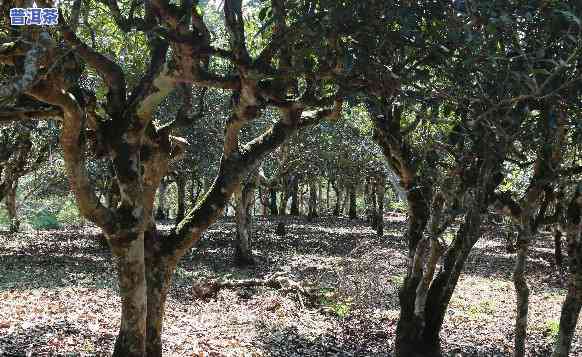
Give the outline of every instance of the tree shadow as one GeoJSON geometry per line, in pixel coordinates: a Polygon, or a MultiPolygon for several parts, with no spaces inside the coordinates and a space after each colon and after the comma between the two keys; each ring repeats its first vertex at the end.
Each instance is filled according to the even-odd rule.
{"type": "Polygon", "coordinates": [[[0,249],[0,275],[2,279],[0,283],[0,290],[42,288],[57,289],[69,286],[84,287],[115,287],[113,274],[111,274],[114,265],[109,251],[99,246],[95,237],[67,231],[59,231],[57,232],[34,232],[23,234],[14,234],[3,237],[3,243],[0,249]]]}
{"type": "Polygon", "coordinates": [[[354,356],[388,357],[392,356],[391,352],[386,351],[386,339],[384,334],[379,335],[380,341],[374,338],[374,333],[369,333],[367,339],[354,341],[343,337],[340,331],[323,331],[319,334],[315,335],[308,333],[302,333],[297,326],[257,326],[259,334],[257,337],[259,344],[265,346],[264,350],[267,355],[272,356],[344,356],[342,357],[354,356]],[[378,350],[378,341],[381,346],[381,351],[378,350]]]}
{"type": "Polygon", "coordinates": [[[77,322],[66,319],[50,320],[44,319],[44,321],[37,321],[29,323],[25,328],[19,327],[4,332],[0,337],[0,356],[11,357],[46,356],[62,357],[66,356],[68,357],[81,356],[77,344],[71,346],[67,345],[66,340],[71,339],[85,342],[85,352],[92,356],[107,356],[115,337],[110,334],[100,334],[96,337],[95,332],[89,329],[84,325],[77,322]],[[58,346],[59,353],[52,352],[55,346],[58,346]]]}

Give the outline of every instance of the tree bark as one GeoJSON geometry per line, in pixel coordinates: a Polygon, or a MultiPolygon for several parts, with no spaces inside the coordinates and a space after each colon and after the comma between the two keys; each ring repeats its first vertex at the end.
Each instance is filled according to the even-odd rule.
{"type": "Polygon", "coordinates": [[[177,206],[176,221],[179,222],[184,218],[186,207],[186,201],[185,197],[186,193],[185,181],[181,174],[177,173],[175,176],[175,180],[177,188],[177,206]]]}
{"type": "Polygon", "coordinates": [[[562,306],[558,339],[552,355],[552,357],[567,357],[570,351],[572,342],[582,305],[582,203],[582,188],[580,184],[568,207],[566,217],[566,231],[569,273],[568,278],[568,290],[565,301],[562,306]]]}
{"type": "Polygon", "coordinates": [[[9,228],[11,233],[15,233],[19,231],[20,223],[17,213],[16,196],[17,186],[18,180],[17,180],[11,184],[7,191],[5,199],[5,205],[8,213],[8,217],[10,221],[10,226],[9,228]]]}
{"type": "Polygon", "coordinates": [[[400,314],[397,326],[395,346],[395,355],[399,357],[412,356],[420,356],[424,354],[431,356],[428,346],[425,349],[422,337],[423,321],[415,313],[416,290],[421,278],[413,266],[418,245],[421,240],[429,218],[428,204],[425,200],[429,197],[421,193],[420,190],[412,190],[407,197],[409,208],[409,220],[406,237],[409,246],[408,259],[409,261],[407,274],[401,287],[399,292],[400,310],[400,314]]]}
{"type": "Polygon", "coordinates": [[[517,303],[517,315],[515,325],[514,354],[515,357],[525,357],[525,343],[527,335],[527,326],[529,299],[529,290],[525,274],[528,250],[532,233],[526,230],[521,230],[517,239],[517,257],[513,274],[513,280],[516,293],[517,303]]]}
{"type": "Polygon", "coordinates": [[[113,357],[143,357],[145,353],[147,308],[145,267],[144,260],[144,232],[140,233],[133,233],[123,236],[117,236],[109,237],[112,247],[113,254],[116,256],[118,269],[118,279],[122,305],[120,330],[116,340],[113,357]]]}
{"type": "Polygon", "coordinates": [[[317,207],[317,203],[318,199],[317,195],[318,193],[317,189],[317,185],[314,179],[310,179],[308,184],[309,186],[309,195],[308,216],[308,220],[310,221],[317,217],[318,216],[317,207]]]}
{"type": "Polygon", "coordinates": [[[345,214],[347,217],[349,214],[350,192],[350,188],[347,184],[346,187],[344,189],[344,197],[340,211],[340,214],[343,215],[345,214]]]}
{"type": "Polygon", "coordinates": [[[145,256],[146,272],[147,292],[146,345],[146,357],[162,357],[162,344],[163,322],[166,301],[168,292],[176,265],[176,261],[161,253],[161,238],[153,225],[149,230],[145,232],[145,256]]]}
{"type": "Polygon", "coordinates": [[[364,182],[364,188],[363,192],[364,204],[365,208],[364,217],[367,223],[371,225],[374,230],[374,217],[375,205],[374,198],[375,200],[372,184],[372,179],[369,175],[364,182]]]}
{"type": "Polygon", "coordinates": [[[340,216],[341,210],[342,196],[342,192],[341,188],[335,185],[333,185],[333,188],[335,192],[336,199],[334,207],[333,214],[335,216],[340,216]]]}
{"type": "Polygon", "coordinates": [[[352,183],[349,188],[349,215],[350,219],[357,219],[357,215],[356,194],[356,186],[352,183]]]}
{"type": "Polygon", "coordinates": [[[255,264],[254,257],[252,251],[252,222],[251,205],[253,201],[256,187],[256,177],[252,177],[239,185],[240,187],[234,192],[235,204],[236,238],[235,243],[235,260],[238,266],[250,266],[255,264]]]}
{"type": "Polygon", "coordinates": [[[277,192],[274,188],[270,188],[269,190],[270,198],[270,213],[273,217],[274,216],[278,215],[277,200],[277,192]]]}

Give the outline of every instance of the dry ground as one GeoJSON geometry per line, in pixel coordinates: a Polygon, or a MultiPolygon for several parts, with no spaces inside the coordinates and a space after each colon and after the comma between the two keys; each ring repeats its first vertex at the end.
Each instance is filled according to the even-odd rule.
{"type": "MultiPolygon", "coordinates": [[[[234,356],[390,356],[398,314],[397,287],[403,278],[405,262],[405,245],[401,238],[404,227],[403,220],[390,215],[384,237],[379,238],[362,222],[343,219],[322,218],[312,223],[288,219],[288,233],[284,238],[274,234],[276,223],[284,218],[269,220],[259,218],[256,225],[255,246],[259,264],[255,269],[242,270],[232,266],[230,239],[233,235],[234,224],[227,220],[214,225],[200,246],[182,260],[168,300],[164,336],[165,356],[234,356]],[[296,295],[265,288],[222,290],[214,300],[202,301],[193,298],[190,288],[193,282],[214,277],[262,277],[281,270],[294,279],[330,292],[330,297],[317,306],[306,304],[296,295]]],[[[30,232],[13,235],[0,232],[0,356],[107,356],[112,349],[119,320],[119,300],[111,254],[95,242],[96,230],[88,228],[53,232],[30,232]]],[[[490,225],[472,254],[451,302],[442,335],[446,354],[453,356],[510,356],[513,338],[514,296],[511,274],[514,256],[506,253],[499,227],[490,225]]],[[[533,246],[528,272],[531,291],[528,347],[530,356],[548,356],[557,330],[561,302],[565,294],[552,272],[552,245],[548,235],[542,235],[533,246]]],[[[572,356],[582,356],[582,324],[580,324],[572,356]]]]}

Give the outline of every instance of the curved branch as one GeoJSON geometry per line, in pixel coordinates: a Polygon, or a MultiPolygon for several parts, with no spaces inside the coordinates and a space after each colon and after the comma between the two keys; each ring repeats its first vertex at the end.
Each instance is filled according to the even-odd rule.
{"type": "Polygon", "coordinates": [[[108,88],[108,107],[110,114],[123,112],[126,104],[126,86],[124,74],[121,68],[118,64],[99,53],[81,41],[69,27],[65,23],[61,13],[59,20],[61,30],[64,38],[68,45],[72,47],[81,58],[96,70],[105,82],[108,88]]]}
{"type": "Polygon", "coordinates": [[[107,208],[102,205],[93,189],[89,179],[85,164],[84,149],[84,145],[81,136],[84,121],[83,119],[84,113],[73,96],[62,91],[57,87],[48,82],[41,82],[26,93],[41,101],[60,107],[63,111],[63,125],[61,133],[61,142],[65,159],[65,165],[70,184],[75,196],[80,213],[94,223],[103,229],[105,233],[110,234],[113,230],[113,225],[112,214],[107,208]]]}

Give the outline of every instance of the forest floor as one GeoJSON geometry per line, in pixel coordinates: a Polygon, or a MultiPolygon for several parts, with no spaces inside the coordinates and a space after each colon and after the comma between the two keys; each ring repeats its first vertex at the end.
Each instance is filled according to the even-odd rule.
{"type": "MultiPolygon", "coordinates": [[[[258,218],[255,227],[255,249],[258,263],[255,268],[242,270],[233,266],[231,242],[235,226],[232,220],[224,220],[212,226],[199,246],[181,261],[168,300],[164,331],[164,356],[391,356],[398,314],[397,290],[404,277],[406,246],[402,238],[405,226],[404,217],[390,214],[386,216],[385,236],[380,238],[363,222],[339,218],[322,218],[309,223],[301,219],[280,218],[268,219],[258,218]],[[276,272],[283,272],[296,281],[314,286],[330,294],[315,305],[307,304],[296,294],[263,287],[221,291],[213,298],[204,301],[193,297],[191,285],[210,278],[240,278],[263,277],[276,272]],[[275,234],[276,224],[282,220],[287,221],[287,233],[283,238],[275,234]]],[[[117,292],[115,268],[110,253],[96,242],[97,230],[89,227],[81,229],[24,232],[17,234],[0,233],[0,356],[106,356],[111,353],[119,321],[120,299],[117,292]]],[[[510,356],[512,349],[515,302],[511,273],[515,256],[507,253],[500,225],[486,225],[485,232],[472,253],[451,302],[442,333],[443,348],[450,356],[510,356]]],[[[557,331],[561,304],[566,292],[558,283],[553,267],[552,241],[548,234],[542,234],[532,246],[528,267],[528,278],[531,290],[528,344],[528,356],[549,356],[557,331]]],[[[580,323],[571,356],[582,356],[582,323],[580,323]]]]}

